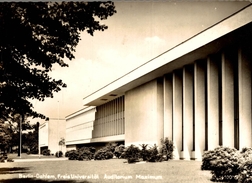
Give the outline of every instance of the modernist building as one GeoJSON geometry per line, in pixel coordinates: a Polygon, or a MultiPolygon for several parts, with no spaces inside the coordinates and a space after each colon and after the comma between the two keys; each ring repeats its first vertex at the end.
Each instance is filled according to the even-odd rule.
{"type": "Polygon", "coordinates": [[[90,106],[66,118],[66,142],[69,147],[81,143],[87,143],[117,141],[124,141],[126,146],[132,144],[159,144],[161,138],[167,137],[173,140],[175,146],[174,159],[200,159],[204,151],[212,149],[220,145],[238,148],[251,147],[252,143],[252,117],[251,113],[252,105],[251,73],[252,55],[252,6],[249,6],[221,21],[153,59],[83,99],[84,106],[90,106]]]}
{"type": "Polygon", "coordinates": [[[40,124],[39,131],[39,150],[41,154],[44,149],[49,149],[53,155],[54,154],[57,153],[56,152],[61,150],[63,152],[67,151],[66,150],[66,146],[61,146],[60,147],[59,142],[63,137],[65,140],[66,133],[66,129],[65,131],[66,126],[65,119],[53,119],[53,118],[48,121],[44,121],[44,122],[40,124]]]}

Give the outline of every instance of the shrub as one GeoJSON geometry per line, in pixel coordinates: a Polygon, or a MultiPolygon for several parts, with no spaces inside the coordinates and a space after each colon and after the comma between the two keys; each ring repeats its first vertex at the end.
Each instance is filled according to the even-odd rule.
{"type": "Polygon", "coordinates": [[[1,155],[0,153],[0,163],[4,163],[7,158],[8,158],[6,153],[2,153],[1,155]]]}
{"type": "Polygon", "coordinates": [[[163,156],[164,156],[164,160],[168,161],[168,160],[173,158],[174,145],[173,142],[166,137],[165,139],[161,139],[161,146],[160,151],[163,156]]]}
{"type": "Polygon", "coordinates": [[[158,151],[156,144],[154,144],[154,146],[148,150],[147,157],[147,161],[150,162],[159,162],[163,161],[163,157],[162,154],[159,154],[158,151]]]}
{"type": "Polygon", "coordinates": [[[0,163],[4,163],[5,161],[5,159],[4,158],[0,158],[0,163]]]}
{"type": "Polygon", "coordinates": [[[78,160],[82,161],[83,160],[89,160],[93,159],[95,151],[95,148],[93,147],[82,147],[77,150],[72,150],[68,151],[65,153],[65,157],[68,157],[69,160],[78,160]]]}
{"type": "Polygon", "coordinates": [[[252,182],[252,160],[248,160],[250,161],[247,161],[241,165],[240,170],[240,172],[238,176],[238,182],[241,183],[248,183],[252,182]]]}
{"type": "Polygon", "coordinates": [[[112,159],[114,155],[111,150],[111,146],[107,146],[97,151],[94,155],[94,159],[97,160],[101,160],[112,159]]]}
{"type": "Polygon", "coordinates": [[[140,156],[143,160],[143,161],[147,161],[150,155],[150,153],[148,149],[147,150],[148,144],[141,144],[140,147],[141,147],[140,156]]]}
{"type": "Polygon", "coordinates": [[[128,162],[129,163],[134,163],[139,161],[140,153],[140,149],[137,147],[133,145],[130,145],[130,146],[126,148],[124,155],[128,162]]]}
{"type": "Polygon", "coordinates": [[[7,160],[8,158],[8,157],[7,153],[3,153],[1,154],[0,155],[0,159],[7,160]]]}
{"type": "Polygon", "coordinates": [[[241,155],[244,159],[246,161],[252,160],[252,148],[248,148],[246,147],[241,150],[241,155]]]}
{"type": "Polygon", "coordinates": [[[77,154],[78,152],[78,156],[77,160],[81,160],[79,161],[86,160],[91,160],[93,157],[93,153],[89,151],[91,150],[88,149],[80,149],[82,150],[78,150],[77,154]]]}
{"type": "Polygon", "coordinates": [[[241,154],[242,157],[244,162],[240,167],[240,172],[238,178],[238,182],[241,183],[247,183],[252,182],[252,148],[248,148],[246,147],[242,149],[240,154],[241,154]]]}
{"type": "Polygon", "coordinates": [[[48,149],[44,149],[42,152],[43,155],[46,156],[50,156],[51,151],[48,149]]]}
{"type": "Polygon", "coordinates": [[[77,150],[79,154],[82,158],[80,158],[81,161],[81,159],[85,160],[83,159],[87,160],[90,160],[94,158],[94,153],[95,155],[96,149],[93,147],[84,147],[86,146],[82,147],[77,150]]]}
{"type": "Polygon", "coordinates": [[[89,147],[89,151],[94,155],[96,151],[97,150],[93,147],[89,147]]]}
{"type": "Polygon", "coordinates": [[[209,150],[211,151],[207,151],[203,154],[202,159],[201,171],[202,170],[213,170],[212,164],[211,161],[216,160],[217,156],[216,157],[216,152],[213,150],[209,150]]]}
{"type": "Polygon", "coordinates": [[[73,153],[73,152],[77,150],[70,150],[65,152],[65,157],[69,157],[69,155],[73,153]]]}
{"type": "Polygon", "coordinates": [[[234,148],[224,147],[218,147],[213,150],[208,152],[203,155],[202,166],[202,170],[211,170],[212,176],[212,181],[228,181],[226,182],[234,181],[238,181],[239,167],[243,162],[243,159],[239,151],[234,148]]]}
{"type": "Polygon", "coordinates": [[[118,158],[124,158],[124,154],[125,146],[121,144],[121,145],[115,147],[114,155],[118,158]]]}
{"type": "Polygon", "coordinates": [[[58,156],[58,158],[63,156],[63,152],[61,151],[57,151],[55,155],[57,158],[58,156]]]}
{"type": "Polygon", "coordinates": [[[68,157],[69,160],[77,160],[79,156],[79,154],[77,150],[69,150],[71,151],[67,151],[65,154],[65,157],[68,157]]]}
{"type": "Polygon", "coordinates": [[[114,154],[115,150],[116,146],[117,148],[117,143],[110,143],[105,147],[114,154]]]}
{"type": "Polygon", "coordinates": [[[7,162],[14,162],[14,160],[10,158],[9,159],[8,157],[7,162]]]}

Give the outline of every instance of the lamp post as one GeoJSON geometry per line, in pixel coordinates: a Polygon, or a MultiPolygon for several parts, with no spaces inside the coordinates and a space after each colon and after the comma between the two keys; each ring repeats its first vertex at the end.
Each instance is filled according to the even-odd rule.
{"type": "Polygon", "coordinates": [[[22,115],[20,115],[20,121],[19,132],[20,138],[19,151],[19,156],[21,159],[22,145],[22,115]]]}
{"type": "Polygon", "coordinates": [[[40,134],[39,136],[40,127],[40,123],[38,121],[37,123],[37,132],[38,138],[37,136],[38,140],[38,148],[39,160],[40,158],[40,153],[41,155],[40,148],[40,142],[39,138],[40,134]]]}
{"type": "MultiPolygon", "coordinates": [[[[60,150],[59,145],[59,128],[57,128],[57,139],[58,147],[58,151],[60,151],[59,148],[60,150]]],[[[60,121],[59,112],[59,99],[58,101],[58,118],[57,125],[59,125],[59,119],[60,121]]]]}

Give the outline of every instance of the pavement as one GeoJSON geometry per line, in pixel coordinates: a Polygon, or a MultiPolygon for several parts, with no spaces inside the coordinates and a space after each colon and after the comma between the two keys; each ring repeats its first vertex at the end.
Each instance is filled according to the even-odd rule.
{"type": "Polygon", "coordinates": [[[12,160],[15,162],[27,162],[42,161],[61,161],[68,160],[68,158],[67,158],[61,157],[63,158],[45,158],[31,159],[19,159],[17,158],[12,160]]]}
{"type": "Polygon", "coordinates": [[[21,157],[17,156],[17,154],[8,154],[8,158],[13,159],[14,162],[25,162],[42,161],[61,161],[68,160],[68,158],[66,157],[62,157],[58,158],[54,156],[50,156],[36,155],[38,154],[34,155],[28,155],[24,153],[23,154],[22,152],[21,157]]]}

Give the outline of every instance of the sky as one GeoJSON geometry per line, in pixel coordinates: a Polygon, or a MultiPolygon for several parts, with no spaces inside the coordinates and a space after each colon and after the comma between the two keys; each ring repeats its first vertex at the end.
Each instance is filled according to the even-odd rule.
{"type": "Polygon", "coordinates": [[[97,32],[92,36],[85,32],[81,32],[81,40],[76,48],[75,59],[71,61],[65,60],[69,67],[62,68],[56,65],[54,66],[50,76],[56,79],[61,79],[67,84],[67,88],[62,89],[62,91],[54,94],[54,98],[49,98],[42,102],[36,100],[32,101],[35,110],[45,115],[50,118],[58,118],[63,119],[67,116],[83,108],[82,99],[87,96],[132,70],[166,51],[223,19],[249,4],[249,2],[241,1],[218,1],[214,2],[206,1],[201,2],[171,1],[131,1],[127,2],[123,1],[114,1],[117,13],[105,20],[101,21],[102,24],[106,24],[109,28],[105,31],[97,32]]]}

